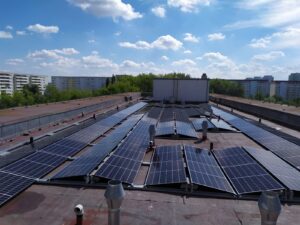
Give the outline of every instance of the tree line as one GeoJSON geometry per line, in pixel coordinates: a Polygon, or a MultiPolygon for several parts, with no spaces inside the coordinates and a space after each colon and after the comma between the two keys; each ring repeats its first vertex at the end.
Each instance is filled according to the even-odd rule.
{"type": "Polygon", "coordinates": [[[85,90],[71,89],[59,91],[54,85],[50,84],[46,87],[44,94],[41,93],[37,85],[29,85],[31,84],[24,85],[22,91],[17,91],[10,95],[5,93],[1,93],[0,98],[0,107],[1,109],[20,106],[26,106],[45,103],[64,101],[77,99],[91,97],[114,94],[128,92],[133,92],[152,93],[152,82],[154,78],[172,78],[189,79],[190,75],[182,73],[173,73],[157,75],[150,73],[148,74],[139,74],[138,76],[126,75],[114,75],[110,78],[107,78],[105,87],[100,88],[96,90],[85,90]]]}

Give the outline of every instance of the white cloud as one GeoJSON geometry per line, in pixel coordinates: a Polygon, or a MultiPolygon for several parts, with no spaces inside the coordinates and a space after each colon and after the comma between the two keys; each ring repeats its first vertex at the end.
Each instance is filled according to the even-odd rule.
{"type": "Polygon", "coordinates": [[[270,52],[265,54],[261,54],[255,55],[252,57],[252,60],[261,61],[272,61],[285,56],[284,52],[280,51],[272,51],[270,52]]]}
{"type": "Polygon", "coordinates": [[[44,62],[40,63],[40,66],[45,67],[51,68],[51,69],[55,70],[59,70],[63,68],[68,68],[70,69],[80,65],[80,60],[72,58],[64,57],[62,57],[52,62],[44,62]]]}
{"type": "Polygon", "coordinates": [[[114,35],[116,36],[120,36],[121,34],[121,32],[115,32],[114,35]]]}
{"type": "Polygon", "coordinates": [[[105,58],[100,57],[98,54],[94,54],[90,55],[82,57],[82,61],[84,65],[84,67],[89,68],[87,67],[104,68],[118,68],[118,65],[114,63],[110,60],[105,58]]]}
{"type": "Polygon", "coordinates": [[[300,46],[300,28],[296,28],[288,27],[290,28],[283,29],[283,30],[264,37],[259,39],[253,39],[249,45],[250,46],[254,48],[267,48],[276,49],[295,48],[299,48],[300,46]]]}
{"type": "Polygon", "coordinates": [[[124,60],[121,64],[120,66],[123,67],[136,68],[140,68],[141,65],[133,61],[129,60],[124,60]]]}
{"type": "Polygon", "coordinates": [[[122,0],[69,0],[67,1],[78,7],[84,11],[92,14],[98,17],[112,17],[115,21],[119,18],[121,18],[125,20],[131,20],[139,18],[142,18],[142,16],[139,12],[135,12],[134,8],[129,4],[123,3],[122,0]]]}
{"type": "Polygon", "coordinates": [[[214,1],[212,0],[168,0],[167,2],[169,6],[173,7],[180,8],[181,11],[186,12],[197,12],[199,7],[202,6],[208,6],[214,1]]]}
{"type": "Polygon", "coordinates": [[[168,61],[169,59],[169,57],[168,57],[164,55],[165,56],[161,56],[161,59],[165,61],[168,61]]]}
{"type": "Polygon", "coordinates": [[[13,37],[11,33],[6,31],[0,31],[0,39],[12,39],[13,37]]]}
{"type": "Polygon", "coordinates": [[[24,60],[19,58],[13,58],[15,59],[10,59],[6,60],[6,64],[11,65],[18,65],[24,62],[24,60]]]}
{"type": "Polygon", "coordinates": [[[176,50],[180,49],[182,47],[182,43],[170,35],[164,35],[166,36],[161,36],[151,43],[149,43],[145,41],[138,41],[134,43],[126,42],[121,42],[120,41],[119,46],[127,48],[131,48],[143,50],[152,49],[161,49],[166,50],[170,49],[175,51],[176,50]]]}
{"type": "Polygon", "coordinates": [[[49,34],[54,33],[58,33],[59,31],[59,27],[57,26],[45,26],[40,24],[36,24],[34,25],[29,25],[27,28],[27,30],[38,33],[49,34]]]}
{"type": "Polygon", "coordinates": [[[184,36],[184,41],[188,42],[197,43],[199,42],[199,38],[195,36],[190,33],[185,33],[184,36]]]}
{"type": "Polygon", "coordinates": [[[165,35],[160,37],[151,44],[153,47],[154,48],[163,49],[167,50],[165,49],[177,50],[181,48],[182,47],[182,43],[170,35],[165,35]]]}
{"type": "Polygon", "coordinates": [[[236,4],[239,9],[247,10],[253,12],[254,17],[247,20],[238,21],[232,24],[227,25],[224,27],[231,29],[239,29],[251,27],[274,27],[291,26],[296,25],[300,23],[300,0],[250,0],[252,1],[247,0],[243,0],[236,4]]]}
{"type": "Polygon", "coordinates": [[[196,66],[196,64],[193,60],[189,59],[182,59],[180,60],[179,60],[172,62],[172,65],[175,66],[183,66],[188,67],[193,66],[191,67],[196,66]]]}
{"type": "Polygon", "coordinates": [[[13,27],[9,25],[7,25],[6,28],[8,30],[13,30],[13,27]]]}
{"type": "Polygon", "coordinates": [[[20,36],[25,36],[27,34],[26,31],[16,31],[16,34],[20,36]]]}
{"type": "Polygon", "coordinates": [[[27,55],[28,58],[38,59],[42,59],[49,58],[56,59],[63,58],[62,55],[73,55],[80,54],[78,53],[80,52],[73,48],[65,48],[61,49],[56,49],[50,50],[44,49],[32,52],[27,55]]]}
{"type": "Polygon", "coordinates": [[[156,16],[162,18],[166,17],[165,16],[166,11],[164,7],[160,6],[156,7],[155,7],[151,9],[152,13],[156,16]]]}
{"type": "Polygon", "coordinates": [[[223,40],[227,37],[223,34],[221,33],[213,33],[208,35],[208,40],[210,41],[214,41],[223,40]]]}
{"type": "Polygon", "coordinates": [[[187,54],[191,54],[193,52],[189,50],[186,50],[182,53],[187,54]]]}

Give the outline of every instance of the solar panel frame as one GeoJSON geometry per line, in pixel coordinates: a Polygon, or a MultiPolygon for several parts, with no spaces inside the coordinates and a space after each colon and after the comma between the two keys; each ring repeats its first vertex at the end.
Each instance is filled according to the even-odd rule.
{"type": "Polygon", "coordinates": [[[274,179],[268,172],[246,153],[243,148],[237,147],[213,151],[215,157],[238,194],[243,195],[241,194],[255,193],[263,191],[276,190],[283,190],[284,188],[281,184],[274,179]],[[243,160],[237,160],[234,164],[231,160],[233,156],[243,158],[243,160]],[[226,152],[229,151],[229,157],[227,157],[226,152]]]}
{"type": "Polygon", "coordinates": [[[175,125],[174,121],[171,121],[167,122],[159,122],[157,125],[155,136],[161,136],[170,135],[174,135],[175,133],[175,125]]]}
{"type": "Polygon", "coordinates": [[[205,121],[207,121],[208,125],[208,129],[215,129],[216,127],[206,118],[195,118],[197,119],[193,119],[192,122],[193,125],[196,131],[202,131],[202,123],[205,121]]]}
{"type": "Polygon", "coordinates": [[[181,146],[177,145],[178,146],[161,146],[156,148],[151,161],[150,168],[148,172],[145,184],[149,186],[151,185],[174,184],[185,183],[187,182],[183,156],[181,146]]]}
{"type": "Polygon", "coordinates": [[[298,191],[300,191],[300,172],[296,169],[287,163],[271,152],[263,149],[259,149],[251,147],[242,147],[253,157],[262,165],[272,174],[283,184],[291,190],[298,191]]]}
{"type": "Polygon", "coordinates": [[[298,169],[300,168],[300,146],[297,145],[267,131],[262,128],[256,126],[238,117],[219,109],[213,106],[212,108],[215,114],[218,114],[232,125],[254,140],[258,143],[271,151],[298,169]]]}
{"type": "Polygon", "coordinates": [[[189,146],[185,145],[184,147],[185,157],[187,162],[187,166],[190,176],[191,183],[197,184],[203,186],[233,194],[236,194],[229,182],[222,171],[213,155],[207,150],[197,148],[193,146],[189,146]]]}
{"type": "Polygon", "coordinates": [[[183,121],[176,121],[176,130],[178,135],[180,135],[193,138],[198,138],[198,136],[194,129],[194,127],[190,124],[192,123],[181,122],[183,121]]]}

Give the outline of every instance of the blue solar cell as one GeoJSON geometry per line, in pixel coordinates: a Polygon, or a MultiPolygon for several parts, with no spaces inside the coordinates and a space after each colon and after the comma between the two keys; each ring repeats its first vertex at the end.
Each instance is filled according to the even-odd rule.
{"type": "Polygon", "coordinates": [[[199,149],[192,146],[184,146],[186,159],[189,172],[192,183],[200,185],[219,190],[231,193],[235,193],[233,189],[220,168],[217,163],[213,155],[207,150],[199,149]]]}
{"type": "Polygon", "coordinates": [[[279,183],[262,167],[253,159],[241,148],[236,147],[215,151],[213,152],[216,158],[235,189],[239,194],[254,193],[263,191],[274,190],[281,190],[285,188],[279,183]]]}
{"type": "Polygon", "coordinates": [[[186,183],[186,175],[183,161],[183,157],[182,153],[181,146],[161,146],[156,149],[153,156],[148,174],[146,180],[145,184],[148,185],[174,184],[179,183],[186,183]]]}
{"type": "Polygon", "coordinates": [[[277,155],[297,168],[300,167],[300,146],[288,141],[265,130],[250,123],[231,114],[219,109],[212,107],[215,114],[219,115],[235,127],[257,142],[277,155]]]}
{"type": "Polygon", "coordinates": [[[207,121],[208,125],[208,129],[212,129],[216,128],[208,119],[204,118],[196,118],[198,119],[194,119],[193,118],[192,123],[196,131],[201,131],[202,129],[202,123],[205,121],[207,121]]]}
{"type": "Polygon", "coordinates": [[[177,134],[182,136],[196,138],[198,137],[197,134],[194,129],[192,125],[189,123],[178,121],[176,121],[176,128],[177,134]]]}

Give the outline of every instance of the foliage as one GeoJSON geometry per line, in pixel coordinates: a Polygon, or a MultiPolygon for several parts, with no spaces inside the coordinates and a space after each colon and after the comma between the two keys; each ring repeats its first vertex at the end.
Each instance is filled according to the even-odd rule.
{"type": "Polygon", "coordinates": [[[133,92],[152,93],[152,83],[154,78],[172,78],[189,79],[191,75],[187,75],[183,73],[173,73],[161,75],[155,75],[150,73],[148,74],[141,74],[137,76],[125,75],[113,75],[111,79],[106,79],[106,83],[104,87],[100,89],[92,91],[88,90],[82,90],[72,89],[60,91],[55,86],[51,84],[47,85],[45,92],[41,94],[37,85],[24,85],[22,92],[16,92],[11,96],[7,94],[3,93],[0,96],[0,108],[5,108],[36,104],[43,103],[63,101],[76,99],[89,97],[93,96],[97,96],[121,93],[128,92],[133,92]]]}
{"type": "Polygon", "coordinates": [[[244,94],[243,87],[239,84],[236,82],[226,80],[218,79],[211,79],[209,85],[210,83],[210,92],[212,93],[223,94],[233,96],[237,96],[242,97],[244,94]]]}

